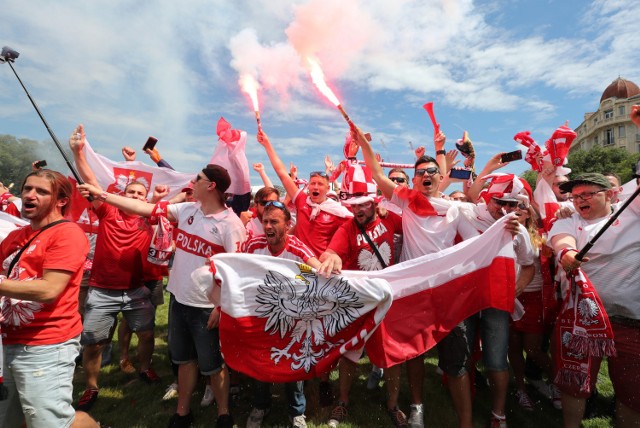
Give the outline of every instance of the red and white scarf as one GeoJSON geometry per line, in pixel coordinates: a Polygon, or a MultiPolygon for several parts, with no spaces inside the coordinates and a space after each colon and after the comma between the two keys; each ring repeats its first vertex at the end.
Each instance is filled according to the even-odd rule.
{"type": "Polygon", "coordinates": [[[572,386],[579,385],[582,392],[591,392],[591,386],[593,382],[590,375],[592,357],[615,356],[615,350],[613,333],[610,321],[598,294],[591,282],[581,269],[576,269],[567,275],[572,284],[571,288],[567,294],[557,321],[554,335],[555,345],[554,359],[556,371],[554,383],[558,385],[572,386]]]}

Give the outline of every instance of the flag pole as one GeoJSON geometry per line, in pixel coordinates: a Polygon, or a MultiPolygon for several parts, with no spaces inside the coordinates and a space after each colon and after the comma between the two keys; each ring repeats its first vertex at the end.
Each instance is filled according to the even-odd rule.
{"type": "Polygon", "coordinates": [[[595,243],[601,236],[615,221],[619,216],[630,204],[640,193],[640,186],[638,186],[634,192],[623,204],[609,219],[607,222],[597,233],[579,252],[575,257],[577,261],[582,261],[588,251],[592,248],[595,243]]]}

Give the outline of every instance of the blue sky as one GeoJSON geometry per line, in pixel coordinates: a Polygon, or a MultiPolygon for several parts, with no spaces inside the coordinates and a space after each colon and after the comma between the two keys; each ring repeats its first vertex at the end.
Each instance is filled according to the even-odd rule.
{"type": "MultiPolygon", "coordinates": [[[[466,129],[477,148],[479,170],[495,152],[516,150],[513,134],[529,129],[540,145],[567,119],[574,129],[581,123],[584,113],[596,110],[602,90],[619,75],[640,84],[639,43],[640,2],[616,0],[591,1],[362,0],[237,0],[199,0],[134,2],[122,0],[76,1],[4,0],[0,43],[21,52],[15,66],[59,139],[64,143],[77,123],[84,123],[93,148],[118,161],[123,144],[139,149],[150,135],[157,136],[160,153],[177,169],[188,173],[207,163],[217,143],[214,127],[220,115],[249,134],[246,154],[250,162],[269,162],[255,139],[256,125],[249,99],[238,89],[239,72],[252,72],[262,84],[260,95],[263,125],[284,162],[295,161],[303,175],[323,167],[324,154],[339,162],[347,127],[337,110],[315,90],[299,57],[309,52],[319,58],[329,81],[353,120],[373,137],[373,146],[387,161],[412,163],[409,140],[415,147],[423,143],[432,154],[432,127],[422,105],[429,100],[435,103],[436,116],[448,138],[449,150],[466,129]]],[[[8,66],[0,64],[0,133],[39,140],[50,138],[8,66]]],[[[505,171],[520,173],[529,166],[523,161],[511,163],[505,171]]]]}

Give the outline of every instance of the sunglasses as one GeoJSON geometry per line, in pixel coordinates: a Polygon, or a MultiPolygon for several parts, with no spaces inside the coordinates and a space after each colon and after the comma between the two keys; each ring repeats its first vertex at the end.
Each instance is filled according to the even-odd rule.
{"type": "Polygon", "coordinates": [[[346,200],[351,198],[358,197],[367,196],[371,194],[367,192],[358,192],[354,193],[340,192],[339,196],[341,200],[346,200]]]}
{"type": "Polygon", "coordinates": [[[529,207],[525,204],[523,203],[519,203],[517,206],[518,209],[523,210],[528,210],[529,207]]]}
{"type": "Polygon", "coordinates": [[[284,203],[277,201],[261,201],[260,204],[264,203],[265,208],[268,207],[272,206],[278,209],[285,210],[286,210],[286,207],[284,203]]]}
{"type": "Polygon", "coordinates": [[[425,169],[416,169],[415,171],[415,175],[417,176],[421,176],[425,175],[425,173],[430,176],[434,176],[440,172],[439,168],[435,167],[429,167],[425,169]]]}
{"type": "Polygon", "coordinates": [[[196,182],[200,181],[198,180],[211,181],[203,177],[198,174],[195,179],[195,183],[196,182]]]}
{"type": "Polygon", "coordinates": [[[310,178],[318,176],[322,177],[326,179],[328,179],[329,178],[327,174],[325,172],[321,171],[314,171],[310,173],[310,178]]]}
{"type": "Polygon", "coordinates": [[[493,198],[492,200],[498,205],[502,207],[503,207],[507,206],[511,208],[517,208],[519,203],[516,201],[505,201],[493,198]]]}
{"type": "Polygon", "coordinates": [[[404,184],[407,180],[405,178],[401,177],[391,177],[390,180],[396,183],[400,184],[404,184]]]}

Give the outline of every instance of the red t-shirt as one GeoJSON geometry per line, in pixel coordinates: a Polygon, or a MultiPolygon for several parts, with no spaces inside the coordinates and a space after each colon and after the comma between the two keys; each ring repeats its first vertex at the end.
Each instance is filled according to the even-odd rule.
{"type": "MultiPolygon", "coordinates": [[[[53,303],[44,303],[10,299],[11,304],[3,304],[2,310],[5,320],[2,324],[3,342],[7,344],[42,345],[61,343],[79,335],[82,331],[82,324],[78,309],[78,293],[85,259],[89,251],[89,244],[83,231],[74,223],[66,222],[42,231],[22,254],[11,273],[10,279],[24,281],[42,279],[44,270],[60,270],[73,273],[69,283],[53,303]]],[[[6,269],[18,250],[22,248],[37,232],[32,230],[29,225],[10,233],[0,245],[0,258],[3,262],[3,269],[6,269]]]]}
{"type": "Polygon", "coordinates": [[[95,210],[100,222],[93,263],[89,285],[94,287],[124,290],[138,287],[143,285],[143,256],[146,260],[152,229],[144,218],[136,215],[131,216],[110,205],[104,203],[95,210]]]}
{"type": "Polygon", "coordinates": [[[299,238],[303,243],[313,250],[314,254],[318,257],[325,251],[331,239],[336,231],[343,223],[352,217],[342,217],[323,211],[319,212],[313,220],[310,219],[312,209],[306,201],[308,196],[303,192],[298,192],[295,200],[296,212],[296,219],[295,236],[299,238]]]}
{"type": "MultiPolygon", "coordinates": [[[[342,260],[344,270],[355,270],[366,271],[379,270],[383,268],[375,253],[362,233],[355,220],[352,219],[340,227],[331,240],[328,249],[335,251],[342,260]]],[[[402,217],[390,211],[388,216],[384,219],[378,218],[365,226],[365,231],[377,247],[379,252],[387,266],[393,265],[394,256],[394,246],[393,235],[402,233],[402,217]]]]}

